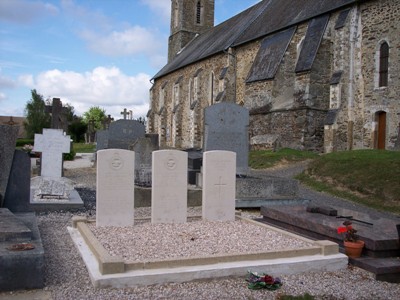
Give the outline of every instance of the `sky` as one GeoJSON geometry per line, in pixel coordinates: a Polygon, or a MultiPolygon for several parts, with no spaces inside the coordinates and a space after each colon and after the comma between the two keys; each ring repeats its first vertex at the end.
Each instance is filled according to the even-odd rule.
{"type": "MultiPolygon", "coordinates": [[[[0,0],[0,116],[23,116],[27,102],[31,100],[31,90],[35,89],[45,99],[60,98],[62,102],[73,106],[76,115],[81,116],[91,107],[98,106],[117,120],[122,118],[121,112],[125,108],[133,111],[133,118],[144,117],[149,109],[149,90],[151,86],[150,80],[167,62],[167,47],[170,25],[170,12],[171,0],[0,0]]],[[[215,0],[215,26],[254,4],[260,0],[215,0]]]]}

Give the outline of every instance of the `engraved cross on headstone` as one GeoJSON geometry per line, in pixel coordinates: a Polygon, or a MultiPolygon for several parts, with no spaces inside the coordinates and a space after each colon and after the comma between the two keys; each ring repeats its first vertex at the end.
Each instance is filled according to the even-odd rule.
{"type": "Polygon", "coordinates": [[[71,140],[69,135],[64,135],[62,130],[58,129],[43,129],[43,134],[35,134],[34,143],[34,147],[33,151],[42,153],[41,158],[41,176],[46,177],[62,177],[63,153],[69,153],[70,151],[71,140]]]}
{"type": "Polygon", "coordinates": [[[227,185],[226,183],[222,183],[221,176],[219,176],[219,182],[214,184],[218,189],[218,191],[219,201],[221,198],[221,190],[224,186],[228,186],[227,185]]]}
{"type": "Polygon", "coordinates": [[[128,115],[129,115],[129,113],[125,107],[124,110],[120,113],[124,116],[124,120],[126,120],[128,115]]]}

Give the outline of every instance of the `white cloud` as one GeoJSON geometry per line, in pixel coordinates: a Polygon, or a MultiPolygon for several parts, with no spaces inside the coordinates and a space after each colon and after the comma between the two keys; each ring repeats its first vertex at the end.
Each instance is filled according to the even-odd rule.
{"type": "Polygon", "coordinates": [[[153,12],[162,17],[163,22],[169,23],[170,21],[171,1],[169,0],[141,0],[142,3],[150,8],[153,12]]]}
{"type": "Polygon", "coordinates": [[[15,0],[0,0],[0,19],[12,22],[19,23],[23,23],[28,24],[36,20],[50,15],[54,15],[58,14],[58,8],[52,4],[39,1],[15,0]]]}
{"type": "Polygon", "coordinates": [[[141,53],[153,53],[162,46],[162,45],[158,38],[148,29],[139,26],[135,26],[121,31],[113,31],[105,35],[100,32],[86,30],[79,35],[86,41],[89,48],[98,53],[109,56],[124,56],[133,55],[141,53]]]}
{"type": "Polygon", "coordinates": [[[148,108],[148,92],[151,85],[149,75],[141,73],[134,76],[129,76],[121,72],[119,68],[115,67],[98,67],[89,72],[81,73],[70,71],[50,70],[41,73],[35,77],[31,75],[24,75],[19,78],[21,84],[25,85],[32,89],[34,88],[46,98],[51,98],[56,97],[61,98],[64,104],[69,103],[74,107],[77,115],[81,115],[92,106],[99,106],[105,109],[107,114],[111,114],[116,118],[120,118],[120,112],[124,107],[129,110],[133,110],[135,117],[144,116],[148,108]]]}

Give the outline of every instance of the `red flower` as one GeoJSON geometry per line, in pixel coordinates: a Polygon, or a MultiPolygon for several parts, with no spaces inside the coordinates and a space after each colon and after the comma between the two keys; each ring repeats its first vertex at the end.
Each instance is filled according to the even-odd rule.
{"type": "Polygon", "coordinates": [[[337,233],[340,234],[347,232],[347,228],[345,227],[338,227],[337,229],[337,233]]]}
{"type": "Polygon", "coordinates": [[[265,283],[270,284],[274,284],[275,281],[273,277],[268,275],[267,274],[264,278],[265,283]]]}

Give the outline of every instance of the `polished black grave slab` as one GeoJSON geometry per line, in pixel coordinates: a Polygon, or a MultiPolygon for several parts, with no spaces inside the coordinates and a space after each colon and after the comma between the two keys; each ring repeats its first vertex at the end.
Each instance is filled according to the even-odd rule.
{"type": "Polygon", "coordinates": [[[369,214],[353,210],[337,207],[325,207],[321,209],[307,209],[307,205],[286,205],[282,206],[263,206],[260,214],[264,217],[258,221],[274,225],[284,229],[310,238],[319,239],[326,239],[338,243],[342,248],[343,244],[343,237],[337,233],[337,228],[341,226],[345,220],[351,220],[359,238],[365,242],[362,257],[358,259],[350,259],[350,263],[367,270],[375,274],[377,280],[381,280],[393,282],[400,282],[400,250],[399,233],[396,226],[400,226],[400,218],[394,216],[390,218],[378,212],[369,213],[369,214]],[[329,211],[332,215],[325,213],[329,211]]]}

